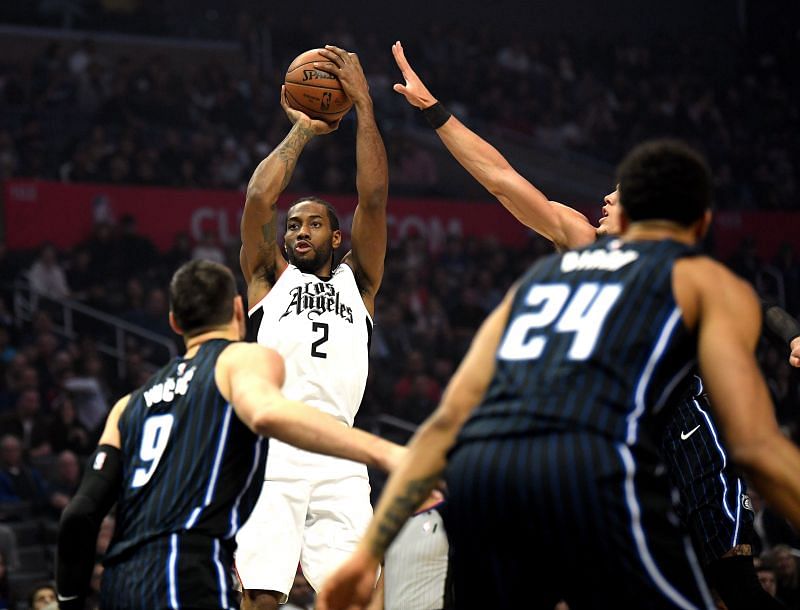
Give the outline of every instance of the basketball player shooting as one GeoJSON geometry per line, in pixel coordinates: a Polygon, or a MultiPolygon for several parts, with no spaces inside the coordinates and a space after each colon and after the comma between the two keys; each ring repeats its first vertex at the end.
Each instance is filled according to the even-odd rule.
{"type": "MultiPolygon", "coordinates": [[[[316,197],[302,197],[289,207],[284,234],[286,261],[277,243],[277,200],[290,181],[301,152],[312,138],[332,132],[336,127],[289,107],[282,92],[281,103],[293,126],[281,144],[258,165],[249,182],[241,228],[241,268],[247,283],[250,322],[257,330],[257,342],[277,350],[286,360],[286,380],[283,390],[287,397],[305,402],[339,419],[343,426],[352,426],[366,383],[374,301],[382,280],[387,239],[386,212],[388,189],[388,172],[385,148],[374,117],[367,81],[357,56],[333,45],[320,51],[330,61],[314,63],[314,67],[336,76],[355,107],[357,118],[356,150],[358,203],[353,217],[350,250],[334,268],[333,253],[343,243],[338,219],[332,205],[316,197]]],[[[353,552],[371,517],[370,490],[366,468],[361,464],[321,457],[273,441],[266,471],[264,488],[252,516],[239,534],[236,565],[244,590],[243,608],[275,608],[287,598],[299,561],[309,583],[318,590],[327,574],[353,552]]]]}
{"type": "MultiPolygon", "coordinates": [[[[692,538],[710,581],[731,610],[773,606],[758,584],[751,559],[752,516],[743,481],[732,471],[727,453],[718,441],[718,433],[710,416],[710,406],[700,378],[696,378],[683,399],[676,404],[663,436],[662,456],[669,469],[672,481],[680,492],[679,516],[692,534],[692,538]]],[[[407,61],[401,42],[396,42],[391,50],[405,82],[393,86],[411,105],[419,109],[456,160],[510,212],[522,223],[549,240],[561,251],[587,246],[603,235],[621,233],[619,195],[616,189],[604,197],[603,214],[597,227],[573,207],[552,201],[513,168],[501,153],[449,113],[431,93],[407,61]]],[[[800,324],[776,306],[764,306],[765,326],[783,346],[790,345],[792,366],[800,366],[800,337],[800,324]]]]}

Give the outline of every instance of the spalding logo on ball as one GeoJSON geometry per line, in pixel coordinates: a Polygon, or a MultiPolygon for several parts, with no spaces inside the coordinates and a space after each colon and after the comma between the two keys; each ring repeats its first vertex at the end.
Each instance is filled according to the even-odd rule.
{"type": "Polygon", "coordinates": [[[313,62],[329,62],[327,58],[320,54],[320,49],[312,49],[301,54],[290,63],[285,78],[285,89],[287,102],[289,106],[306,114],[310,117],[332,123],[344,116],[352,108],[352,102],[342,89],[340,81],[334,75],[314,67],[313,62]]]}

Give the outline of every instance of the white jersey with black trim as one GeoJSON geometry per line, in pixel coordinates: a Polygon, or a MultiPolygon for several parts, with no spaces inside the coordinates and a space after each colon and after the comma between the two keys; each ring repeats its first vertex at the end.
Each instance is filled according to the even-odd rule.
{"type": "MultiPolygon", "coordinates": [[[[372,320],[364,304],[352,270],[347,264],[339,264],[328,281],[289,265],[265,297],[247,312],[257,331],[257,342],[275,350],[285,359],[286,377],[282,392],[287,398],[302,401],[341,420],[345,425],[352,426],[363,396],[368,372],[368,355],[372,320]]],[[[280,476],[282,469],[305,464],[318,467],[323,456],[302,451],[271,439],[266,474],[267,479],[280,476]],[[281,461],[291,463],[282,467],[281,461]]],[[[331,464],[332,458],[324,458],[324,463],[331,464]]]]}

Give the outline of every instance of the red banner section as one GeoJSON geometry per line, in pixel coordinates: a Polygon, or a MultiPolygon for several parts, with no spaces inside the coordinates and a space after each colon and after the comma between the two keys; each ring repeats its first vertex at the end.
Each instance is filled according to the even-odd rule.
{"type": "MultiPolygon", "coordinates": [[[[186,232],[196,241],[207,229],[213,231],[223,243],[237,242],[244,194],[236,191],[190,190],[13,180],[3,184],[6,243],[10,249],[34,248],[49,241],[62,248],[71,247],[88,237],[95,222],[114,222],[128,213],[136,218],[140,232],[149,237],[162,250],[170,248],[177,233],[186,232]]],[[[389,204],[389,220],[390,240],[413,234],[420,235],[437,248],[449,234],[469,236],[494,236],[505,245],[520,245],[530,232],[496,202],[463,202],[452,200],[391,197],[389,204]]],[[[772,258],[782,242],[796,244],[800,233],[800,213],[782,212],[747,212],[726,211],[716,213],[713,237],[714,252],[723,260],[730,256],[746,236],[753,236],[760,257],[772,258]]],[[[338,209],[346,241],[356,202],[355,197],[331,196],[326,198],[338,209]]],[[[599,206],[579,206],[593,222],[599,213],[599,206]]],[[[278,201],[284,212],[296,195],[286,194],[278,201]]]]}
{"type": "MultiPolygon", "coordinates": [[[[10,249],[33,248],[49,241],[62,248],[73,246],[88,237],[95,223],[105,221],[115,222],[128,213],[136,218],[139,232],[152,239],[158,248],[165,250],[172,246],[176,233],[187,232],[195,241],[207,230],[213,231],[223,243],[238,242],[244,194],[236,191],[209,191],[115,186],[91,184],[65,184],[53,182],[15,180],[4,183],[5,228],[7,245],[10,249]]],[[[390,239],[416,234],[430,240],[436,248],[450,234],[485,236],[493,235],[512,245],[522,244],[529,232],[498,204],[446,200],[391,197],[389,203],[389,223],[390,239]]],[[[346,241],[356,203],[356,197],[331,196],[325,198],[337,208],[346,241]]],[[[279,208],[285,211],[297,195],[285,194],[279,199],[279,208]]]]}

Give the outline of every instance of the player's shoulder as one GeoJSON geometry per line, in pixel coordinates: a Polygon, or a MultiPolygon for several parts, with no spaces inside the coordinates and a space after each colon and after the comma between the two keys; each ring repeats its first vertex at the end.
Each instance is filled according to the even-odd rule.
{"type": "Polygon", "coordinates": [[[114,417],[117,419],[122,415],[129,403],[131,398],[131,394],[129,393],[116,401],[116,402],[109,413],[109,416],[114,417]]]}
{"type": "Polygon", "coordinates": [[[548,201],[557,212],[562,235],[557,238],[551,238],[559,249],[567,249],[585,246],[593,243],[596,238],[596,229],[591,223],[587,216],[571,206],[555,201],[548,201]]]}
{"type": "Polygon", "coordinates": [[[722,288],[735,291],[742,291],[755,294],[750,284],[735,274],[723,264],[708,256],[699,255],[678,259],[674,265],[674,275],[678,281],[684,281],[693,283],[700,289],[718,290],[722,288]]]}
{"type": "Polygon", "coordinates": [[[590,222],[587,216],[582,213],[574,208],[563,203],[552,200],[548,202],[557,209],[559,213],[564,215],[565,217],[574,218],[581,220],[588,224],[590,222]]]}
{"type": "Polygon", "coordinates": [[[120,433],[120,425],[124,414],[131,398],[131,394],[127,394],[118,400],[111,409],[107,417],[106,423],[98,443],[100,445],[104,444],[113,446],[118,448],[121,446],[120,433]]]}
{"type": "Polygon", "coordinates": [[[285,377],[285,366],[283,358],[274,350],[258,343],[244,342],[235,342],[227,346],[218,357],[214,373],[217,388],[226,399],[230,399],[234,380],[256,377],[266,377],[281,386],[285,377]]]}
{"type": "Polygon", "coordinates": [[[728,310],[737,309],[744,315],[758,316],[760,308],[755,291],[751,285],[728,269],[725,265],[707,256],[701,255],[682,258],[676,261],[673,268],[673,288],[676,300],[684,314],[684,318],[691,327],[698,316],[705,312],[722,309],[728,310]]]}
{"type": "Polygon", "coordinates": [[[260,344],[252,342],[243,342],[232,342],[221,352],[217,361],[218,367],[237,366],[249,366],[253,364],[257,364],[282,362],[282,358],[275,350],[260,344]]]}
{"type": "Polygon", "coordinates": [[[356,272],[354,268],[355,263],[353,259],[352,249],[345,254],[338,265],[333,270],[331,276],[333,278],[345,278],[343,277],[352,278],[354,282],[356,278],[356,272]]]}

